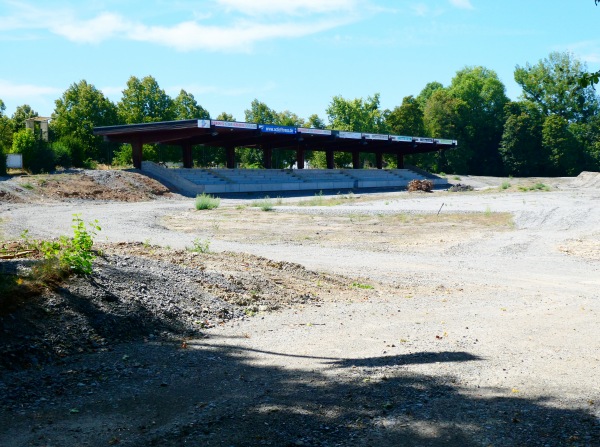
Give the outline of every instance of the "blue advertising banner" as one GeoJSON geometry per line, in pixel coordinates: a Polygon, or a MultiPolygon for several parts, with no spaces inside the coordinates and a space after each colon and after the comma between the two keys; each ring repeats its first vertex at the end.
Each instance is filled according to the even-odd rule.
{"type": "Polygon", "coordinates": [[[297,133],[297,129],[296,127],[277,125],[261,124],[258,126],[262,133],[266,133],[283,134],[292,135],[297,133]]]}

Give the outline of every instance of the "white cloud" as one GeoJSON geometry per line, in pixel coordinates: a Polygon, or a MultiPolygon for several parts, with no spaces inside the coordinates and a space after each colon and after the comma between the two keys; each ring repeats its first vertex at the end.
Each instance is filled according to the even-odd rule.
{"type": "MultiPolygon", "coordinates": [[[[81,18],[84,12],[73,9],[50,9],[38,8],[26,2],[8,2],[13,15],[0,17],[0,31],[10,31],[13,39],[16,31],[31,34],[46,31],[80,44],[97,44],[110,39],[125,39],[161,45],[181,51],[192,51],[196,50],[244,52],[250,51],[256,43],[284,38],[299,38],[339,27],[358,20],[357,5],[366,0],[289,0],[285,1],[265,0],[214,0],[220,9],[219,15],[210,10],[197,16],[194,10],[187,11],[187,20],[168,25],[149,25],[142,22],[129,20],[123,15],[112,12],[102,12],[89,18],[81,18]]],[[[5,39],[10,36],[0,36],[5,39]]]]}
{"type": "Polygon", "coordinates": [[[45,86],[29,84],[19,84],[6,80],[0,79],[0,98],[9,99],[27,100],[32,99],[36,99],[42,96],[48,96],[52,95],[54,97],[63,93],[61,89],[45,86]]]}
{"type": "Polygon", "coordinates": [[[50,26],[50,30],[55,34],[65,37],[72,41],[80,43],[99,43],[112,37],[127,31],[130,27],[130,24],[120,16],[112,13],[103,13],[93,19],[80,21],[74,20],[70,20],[50,26]]]}
{"type": "Polygon", "coordinates": [[[573,53],[580,59],[584,62],[590,63],[595,66],[600,62],[600,40],[589,40],[573,43],[567,45],[556,47],[556,51],[568,51],[573,53]]]}
{"type": "Polygon", "coordinates": [[[223,6],[229,11],[240,12],[244,14],[253,16],[290,15],[298,15],[347,12],[354,10],[357,6],[358,0],[250,0],[217,0],[218,3],[223,6]]]}
{"type": "Polygon", "coordinates": [[[470,0],[449,0],[452,5],[457,8],[470,10],[474,9],[473,5],[472,5],[470,0]]]}
{"type": "Polygon", "coordinates": [[[150,26],[139,25],[128,33],[128,37],[134,40],[159,44],[174,48],[180,51],[205,50],[214,51],[249,51],[253,45],[262,41],[279,38],[290,38],[303,37],[340,26],[349,22],[343,19],[339,20],[325,20],[317,22],[303,23],[284,22],[272,24],[241,21],[229,27],[204,26],[194,22],[183,22],[172,27],[150,26]]]}

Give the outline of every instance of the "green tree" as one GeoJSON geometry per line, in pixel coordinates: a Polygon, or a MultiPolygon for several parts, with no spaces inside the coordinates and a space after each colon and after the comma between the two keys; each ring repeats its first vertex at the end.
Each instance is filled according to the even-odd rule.
{"type": "Polygon", "coordinates": [[[326,125],[324,121],[316,114],[313,114],[308,117],[306,122],[304,125],[309,128],[321,129],[325,129],[326,125]]]}
{"type": "Polygon", "coordinates": [[[527,176],[544,175],[548,173],[549,158],[542,144],[542,129],[544,122],[544,117],[535,105],[527,101],[510,102],[505,106],[506,116],[500,150],[506,174],[518,176],[527,176]]]}
{"type": "MultiPolygon", "coordinates": [[[[245,110],[245,121],[247,122],[261,124],[278,124],[278,119],[277,112],[267,106],[264,102],[254,99],[251,103],[250,108],[245,110]]],[[[256,148],[238,148],[237,152],[240,162],[247,167],[256,168],[264,168],[263,150],[256,148]]]]}
{"type": "Polygon", "coordinates": [[[11,121],[3,114],[6,108],[4,103],[0,98],[0,175],[6,175],[6,155],[9,151],[12,144],[12,125],[11,121]]]}
{"type": "MultiPolygon", "coordinates": [[[[403,100],[401,105],[393,109],[389,114],[386,121],[390,133],[398,135],[413,136],[425,136],[424,112],[419,101],[412,96],[406,96],[403,100]]],[[[406,156],[404,161],[408,164],[414,165],[427,170],[436,170],[437,162],[437,153],[425,153],[423,154],[415,154],[406,156]]],[[[392,165],[394,164],[394,156],[384,156],[385,160],[392,165]]]]}
{"type": "Polygon", "coordinates": [[[598,113],[599,106],[597,94],[592,86],[582,87],[577,83],[577,78],[587,71],[585,65],[571,54],[567,52],[552,52],[548,57],[533,65],[527,64],[523,67],[517,66],[514,74],[515,80],[523,89],[523,99],[530,101],[537,105],[542,113],[547,116],[558,115],[570,122],[586,122],[598,113]]]}
{"type": "Polygon", "coordinates": [[[157,81],[151,76],[146,76],[141,80],[133,75],[127,82],[127,86],[123,93],[122,97],[117,106],[119,119],[126,124],[147,123],[151,122],[170,121],[175,119],[174,102],[159,85],[157,81]]]}
{"type": "Polygon", "coordinates": [[[11,153],[22,154],[24,168],[28,169],[34,174],[42,172],[49,172],[55,169],[55,163],[54,154],[46,142],[35,137],[32,129],[23,129],[13,134],[13,141],[11,149],[11,153]]]}
{"type": "Polygon", "coordinates": [[[445,87],[441,83],[437,82],[429,82],[420,92],[416,99],[422,110],[424,110],[427,102],[436,90],[442,89],[445,87]]]}
{"type": "Polygon", "coordinates": [[[245,121],[250,123],[271,124],[278,124],[278,119],[277,112],[270,108],[263,102],[261,102],[256,99],[254,99],[251,104],[250,109],[245,109],[245,121]]]}
{"type": "Polygon", "coordinates": [[[394,108],[387,116],[386,121],[386,126],[391,134],[411,136],[424,136],[425,133],[423,115],[423,110],[417,100],[412,96],[403,97],[402,105],[394,108]]]}
{"type": "Polygon", "coordinates": [[[178,120],[193,119],[210,119],[210,113],[197,103],[193,95],[182,89],[179,94],[174,100],[173,103],[174,119],[178,120]]]}
{"type": "MultiPolygon", "coordinates": [[[[377,93],[367,99],[357,98],[351,101],[340,96],[334,96],[326,111],[329,123],[328,127],[332,129],[347,131],[370,133],[387,133],[386,120],[387,111],[380,110],[380,95],[377,93]]],[[[343,167],[349,166],[352,160],[352,156],[350,153],[336,152],[334,156],[334,161],[336,166],[343,167]]],[[[361,165],[368,161],[372,166],[374,163],[374,154],[361,153],[361,165]]],[[[321,152],[317,152],[314,161],[316,165],[325,165],[325,154],[321,152]]]]}
{"type": "Polygon", "coordinates": [[[11,118],[13,125],[13,132],[16,132],[20,130],[25,128],[26,123],[25,123],[27,119],[39,116],[37,112],[32,109],[29,105],[25,104],[24,105],[18,106],[13,114],[11,118]]]}
{"type": "Polygon", "coordinates": [[[551,115],[545,119],[542,130],[542,144],[545,150],[549,155],[549,159],[553,175],[577,175],[580,171],[580,162],[582,155],[581,147],[571,131],[569,123],[567,119],[558,115],[551,115]]]}
{"type": "Polygon", "coordinates": [[[380,108],[380,95],[377,93],[365,100],[361,98],[357,98],[353,100],[347,100],[340,96],[334,96],[330,104],[326,110],[329,122],[329,127],[333,129],[348,131],[372,133],[382,133],[386,131],[385,114],[380,108]]]}
{"type": "Polygon", "coordinates": [[[216,120],[233,122],[235,121],[235,117],[233,115],[226,112],[221,112],[216,118],[216,120]]]}
{"type": "MultiPolygon", "coordinates": [[[[424,112],[424,122],[427,134],[435,138],[454,138],[459,134],[458,129],[464,126],[462,119],[466,112],[467,104],[461,99],[452,96],[447,89],[438,89],[431,96],[427,102],[424,112]]],[[[460,140],[458,147],[454,149],[436,154],[430,162],[430,166],[432,170],[437,171],[464,173],[468,172],[468,161],[473,157],[472,148],[468,145],[463,145],[460,140]]]]}
{"type": "Polygon", "coordinates": [[[499,148],[503,132],[504,114],[504,108],[508,100],[505,91],[505,87],[495,72],[484,67],[467,67],[457,72],[448,89],[449,94],[453,97],[458,99],[468,106],[460,108],[460,124],[457,128],[455,134],[449,134],[448,137],[457,139],[464,154],[469,156],[466,161],[468,172],[477,175],[500,175],[503,171],[499,148]]]}
{"type": "Polygon", "coordinates": [[[94,135],[93,131],[94,127],[113,125],[117,123],[117,111],[115,105],[99,90],[93,85],[84,80],[71,85],[63,94],[61,98],[55,101],[55,109],[52,115],[51,128],[58,140],[62,141],[63,145],[69,148],[72,161],[76,166],[82,166],[86,159],[109,162],[112,155],[113,145],[104,142],[103,137],[94,135]]]}

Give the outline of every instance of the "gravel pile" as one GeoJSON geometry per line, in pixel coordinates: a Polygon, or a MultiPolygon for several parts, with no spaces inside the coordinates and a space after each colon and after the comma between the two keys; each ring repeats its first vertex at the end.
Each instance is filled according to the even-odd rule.
{"type": "Polygon", "coordinates": [[[201,330],[231,319],[244,318],[244,309],[222,300],[206,290],[215,287],[234,292],[240,288],[220,275],[153,260],[129,256],[111,255],[98,259],[94,274],[89,278],[73,278],[61,287],[40,297],[32,298],[35,302],[23,307],[16,312],[0,317],[0,368],[14,369],[31,366],[35,367],[75,353],[90,352],[105,349],[115,343],[145,337],[174,336],[197,336],[201,330]]]}

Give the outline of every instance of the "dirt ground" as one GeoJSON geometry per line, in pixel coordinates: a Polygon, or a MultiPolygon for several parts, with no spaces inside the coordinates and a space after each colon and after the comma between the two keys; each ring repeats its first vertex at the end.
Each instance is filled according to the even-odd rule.
{"type": "MultiPolygon", "coordinates": [[[[224,198],[217,210],[195,211],[193,201],[168,192],[163,186],[132,171],[89,171],[0,181],[0,237],[13,241],[26,228],[32,237],[47,238],[68,234],[73,212],[101,223],[97,246],[103,250],[91,278],[74,278],[19,309],[0,316],[0,446],[118,445],[335,446],[600,446],[600,340],[597,336],[600,310],[600,173],[583,173],[578,178],[514,179],[455,176],[448,181],[474,186],[474,192],[407,193],[402,191],[350,192],[271,199],[272,211],[262,211],[262,198],[224,198]]],[[[0,261],[3,271],[26,268],[26,261],[0,261]]]]}

